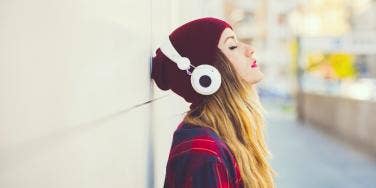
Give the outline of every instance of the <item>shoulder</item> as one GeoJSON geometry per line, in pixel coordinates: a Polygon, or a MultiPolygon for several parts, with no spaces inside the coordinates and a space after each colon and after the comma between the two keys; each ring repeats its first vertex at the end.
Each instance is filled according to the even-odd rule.
{"type": "Polygon", "coordinates": [[[192,155],[196,156],[201,155],[202,157],[207,156],[217,158],[221,158],[222,153],[226,146],[222,139],[212,130],[210,128],[187,124],[182,124],[174,133],[172,146],[170,151],[170,155],[169,159],[173,159],[182,155],[192,155]]]}
{"type": "Polygon", "coordinates": [[[215,163],[220,163],[229,169],[233,169],[236,164],[232,153],[228,147],[222,139],[218,136],[216,132],[209,128],[186,124],[182,124],[174,133],[173,142],[171,147],[169,156],[168,161],[168,165],[177,165],[182,166],[192,164],[215,163]]]}
{"type": "Polygon", "coordinates": [[[175,131],[172,145],[166,169],[166,183],[170,185],[176,183],[176,185],[182,185],[182,182],[189,181],[196,182],[197,185],[205,185],[204,187],[216,187],[218,186],[206,185],[206,183],[231,182],[236,182],[237,179],[235,165],[232,155],[227,146],[221,138],[214,131],[209,128],[184,124],[175,131]],[[206,180],[211,179],[211,182],[206,180]]]}

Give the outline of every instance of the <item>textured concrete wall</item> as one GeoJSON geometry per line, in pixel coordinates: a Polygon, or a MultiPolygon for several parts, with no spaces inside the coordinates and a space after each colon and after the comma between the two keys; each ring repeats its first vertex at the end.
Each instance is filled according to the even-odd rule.
{"type": "Polygon", "coordinates": [[[148,57],[151,46],[151,8],[149,0],[131,1],[51,1],[39,0],[35,1],[18,0],[14,1],[2,1],[0,8],[0,126],[0,187],[127,187],[132,184],[138,187],[147,187],[147,136],[150,123],[150,107],[146,106],[125,114],[117,115],[120,111],[150,98],[150,87],[148,57]]]}

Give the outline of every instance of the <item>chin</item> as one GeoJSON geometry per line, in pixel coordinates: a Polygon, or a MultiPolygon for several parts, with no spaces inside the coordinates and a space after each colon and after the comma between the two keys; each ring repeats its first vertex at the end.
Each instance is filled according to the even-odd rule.
{"type": "Polygon", "coordinates": [[[251,77],[246,81],[251,84],[256,84],[261,81],[264,77],[264,74],[260,71],[255,72],[253,75],[252,73],[252,77],[251,77]]]}

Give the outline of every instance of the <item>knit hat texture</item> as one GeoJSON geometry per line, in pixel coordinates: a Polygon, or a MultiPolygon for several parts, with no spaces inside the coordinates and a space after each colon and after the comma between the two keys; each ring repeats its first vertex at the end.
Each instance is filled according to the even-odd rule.
{"type": "MultiPolygon", "coordinates": [[[[216,67],[214,64],[215,53],[218,48],[217,46],[223,30],[232,27],[226,22],[217,18],[208,17],[204,18],[198,19],[189,22],[175,29],[169,36],[170,41],[176,50],[181,56],[189,58],[192,65],[197,66],[204,64],[208,64],[216,67]]],[[[155,55],[152,59],[152,68],[151,77],[159,88],[163,90],[167,90],[171,89],[172,91],[185,99],[188,103],[192,103],[190,109],[194,108],[200,104],[205,96],[195,92],[191,84],[190,77],[185,71],[179,69],[175,63],[173,62],[158,48],[155,55]]]]}

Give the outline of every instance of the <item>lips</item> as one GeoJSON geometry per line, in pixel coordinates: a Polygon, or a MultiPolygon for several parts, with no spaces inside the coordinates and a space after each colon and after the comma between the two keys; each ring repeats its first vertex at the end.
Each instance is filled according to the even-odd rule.
{"type": "Polygon", "coordinates": [[[257,66],[256,60],[254,60],[251,64],[251,68],[256,68],[257,66]]]}

